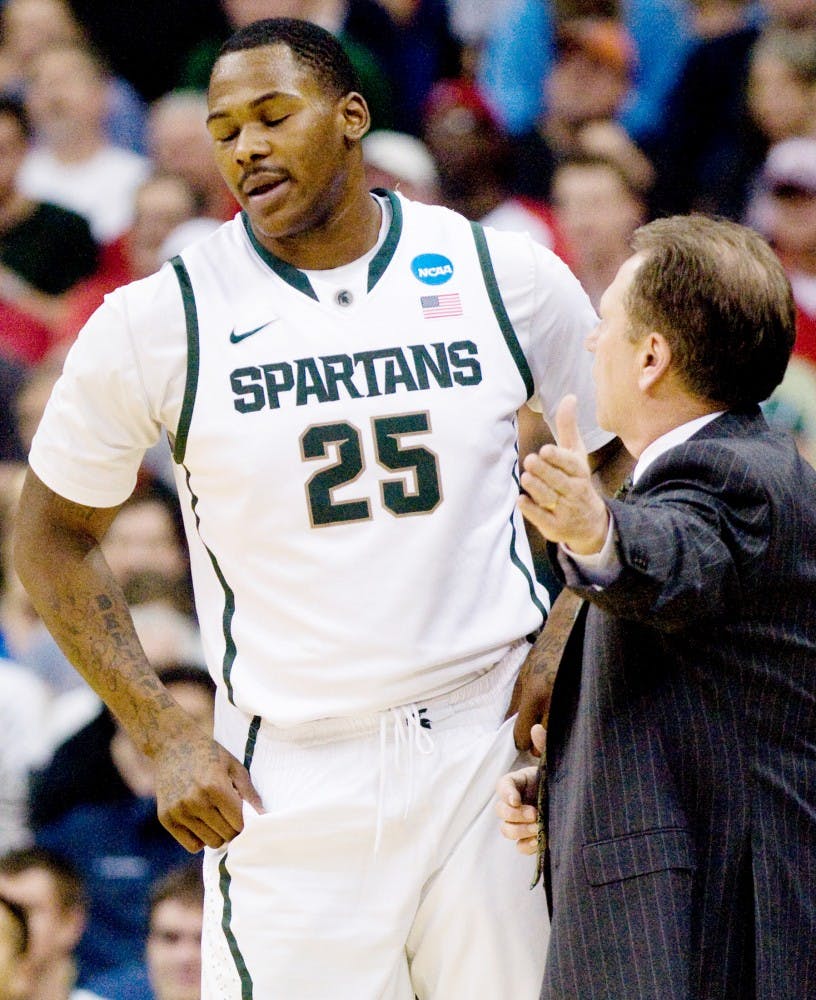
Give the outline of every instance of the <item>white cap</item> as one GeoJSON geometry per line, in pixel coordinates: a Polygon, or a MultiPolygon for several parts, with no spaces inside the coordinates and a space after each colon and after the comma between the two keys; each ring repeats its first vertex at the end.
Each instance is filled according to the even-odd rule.
{"type": "Polygon", "coordinates": [[[382,171],[391,174],[396,178],[420,186],[434,186],[437,182],[437,174],[433,159],[425,145],[421,140],[409,134],[386,130],[379,130],[371,133],[363,139],[362,147],[365,162],[382,171]]]}
{"type": "Polygon", "coordinates": [[[165,261],[171,259],[188,246],[209,235],[222,225],[221,221],[208,217],[196,217],[180,224],[171,231],[162,243],[159,253],[159,259],[165,261]]]}
{"type": "Polygon", "coordinates": [[[779,142],[769,150],[763,170],[763,179],[768,188],[775,189],[783,187],[794,188],[816,195],[816,138],[796,137],[779,142]]]}

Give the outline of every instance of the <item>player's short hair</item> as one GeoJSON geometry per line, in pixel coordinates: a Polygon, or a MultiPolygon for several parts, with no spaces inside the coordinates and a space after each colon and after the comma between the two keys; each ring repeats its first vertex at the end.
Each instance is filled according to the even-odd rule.
{"type": "Polygon", "coordinates": [[[265,46],[282,45],[288,47],[297,61],[305,67],[333,98],[361,90],[359,77],[342,45],[330,32],[310,22],[292,18],[270,18],[253,22],[234,33],[221,47],[216,60],[229,53],[265,46]]]}
{"type": "Polygon", "coordinates": [[[186,863],[173,869],[159,879],[152,885],[149,895],[149,911],[151,918],[157,907],[162,903],[170,899],[192,906],[203,907],[204,899],[204,889],[201,860],[186,863]]]}
{"type": "Polygon", "coordinates": [[[51,877],[59,905],[62,910],[84,909],[88,905],[84,880],[73,864],[59,854],[39,846],[31,846],[22,848],[12,849],[0,856],[0,874],[11,877],[35,870],[44,871],[51,877]]]}
{"type": "Polygon", "coordinates": [[[645,256],[628,289],[625,305],[635,340],[651,330],[661,333],[671,346],[674,365],[688,390],[703,399],[732,409],[764,401],[782,380],[795,340],[795,309],[789,280],[771,247],[753,230],[726,220],[694,215],[659,219],[637,229],[632,240],[633,250],[645,256]]]}
{"type": "Polygon", "coordinates": [[[0,93],[0,117],[6,117],[14,120],[23,136],[28,140],[32,137],[33,132],[31,123],[24,102],[20,99],[13,95],[8,93],[0,93]]]}
{"type": "Polygon", "coordinates": [[[0,894],[0,908],[5,909],[12,919],[16,932],[16,955],[21,956],[27,951],[29,940],[29,926],[27,914],[24,908],[15,902],[0,894]]]}

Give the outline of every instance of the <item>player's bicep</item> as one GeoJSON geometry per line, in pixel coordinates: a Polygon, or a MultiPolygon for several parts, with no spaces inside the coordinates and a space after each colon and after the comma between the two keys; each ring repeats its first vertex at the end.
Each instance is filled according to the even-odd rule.
{"type": "Polygon", "coordinates": [[[55,559],[73,539],[75,544],[86,542],[89,546],[98,543],[104,536],[120,507],[99,508],[87,506],[71,501],[52,490],[29,468],[26,474],[21,493],[18,512],[15,523],[15,550],[19,558],[26,560],[41,549],[55,559]]]}

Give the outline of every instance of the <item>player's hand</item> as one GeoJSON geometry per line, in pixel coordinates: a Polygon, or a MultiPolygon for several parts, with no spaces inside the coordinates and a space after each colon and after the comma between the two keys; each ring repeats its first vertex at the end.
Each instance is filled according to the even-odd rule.
{"type": "Polygon", "coordinates": [[[243,829],[242,803],[246,800],[258,813],[263,812],[262,803],[244,766],[225,749],[193,725],[178,734],[153,760],[155,770],[158,819],[184,848],[194,854],[205,846],[216,848],[229,841],[243,829]]]}
{"type": "Polygon", "coordinates": [[[589,554],[599,552],[606,538],[609,521],[609,513],[602,498],[593,485],[586,450],[577,425],[577,401],[575,395],[567,395],[561,400],[556,415],[557,445],[544,445],[538,452],[527,455],[524,460],[520,484],[527,493],[519,498],[519,507],[523,515],[551,542],[562,543],[577,554],[589,554]]]}
{"type": "MultiPolygon", "coordinates": [[[[538,816],[536,807],[538,782],[538,768],[532,765],[504,775],[497,784],[497,800],[495,811],[500,820],[500,832],[506,838],[514,842],[517,850],[524,854],[536,854],[538,847],[538,816]]],[[[546,735],[542,726],[536,724],[531,731],[531,741],[540,754],[543,749],[546,735]]]]}

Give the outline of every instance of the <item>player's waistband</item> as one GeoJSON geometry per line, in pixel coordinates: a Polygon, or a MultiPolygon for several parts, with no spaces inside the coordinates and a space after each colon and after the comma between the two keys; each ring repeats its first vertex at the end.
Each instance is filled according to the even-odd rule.
{"type": "Polygon", "coordinates": [[[221,702],[216,709],[216,738],[239,759],[251,753],[251,746],[261,734],[265,739],[306,746],[333,742],[381,732],[383,718],[392,717],[395,712],[415,714],[423,728],[446,728],[466,723],[468,713],[495,699],[517,673],[530,647],[529,640],[523,638],[514,642],[492,668],[452,691],[437,696],[359,716],[321,719],[287,727],[279,727],[258,716],[252,717],[234,706],[221,702]]]}

